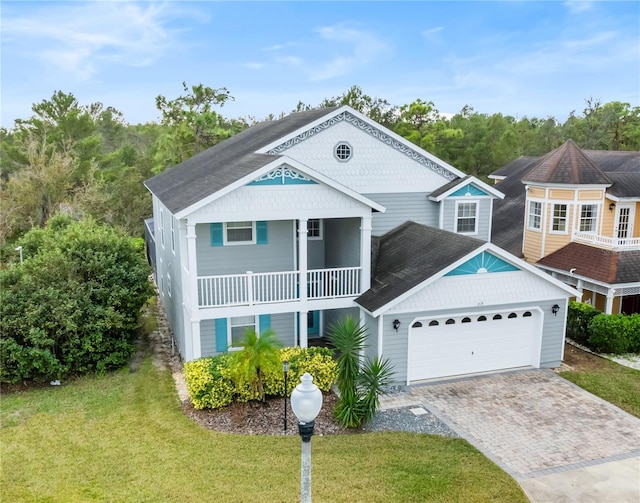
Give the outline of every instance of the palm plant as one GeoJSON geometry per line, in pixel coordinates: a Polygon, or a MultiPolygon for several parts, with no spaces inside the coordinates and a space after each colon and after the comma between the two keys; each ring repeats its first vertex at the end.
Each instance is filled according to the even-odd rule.
{"type": "Polygon", "coordinates": [[[251,388],[252,392],[261,400],[265,400],[264,389],[264,376],[267,371],[277,369],[281,365],[279,355],[279,350],[282,344],[275,339],[275,332],[270,329],[263,331],[259,337],[255,330],[247,328],[244,339],[239,344],[243,349],[233,354],[234,362],[232,366],[233,379],[241,386],[248,384],[251,388]]]}
{"type": "Polygon", "coordinates": [[[338,389],[340,393],[340,398],[333,413],[342,427],[354,428],[371,419],[379,406],[379,396],[385,393],[385,388],[390,384],[392,375],[391,365],[388,359],[382,360],[378,358],[363,360],[362,353],[366,347],[367,330],[361,326],[350,315],[343,320],[336,323],[330,328],[329,340],[337,351],[338,381],[338,389]]]}

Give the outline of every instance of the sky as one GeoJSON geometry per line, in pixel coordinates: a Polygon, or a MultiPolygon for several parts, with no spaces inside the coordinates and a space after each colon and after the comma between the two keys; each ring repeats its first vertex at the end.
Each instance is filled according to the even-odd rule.
{"type": "Polygon", "coordinates": [[[161,94],[171,100],[183,94],[182,82],[228,89],[234,98],[219,111],[227,118],[248,117],[259,119],[292,111],[300,101],[314,106],[357,85],[368,95],[400,106],[418,99],[432,101],[441,113],[457,113],[467,104],[481,113],[565,120],[572,111],[581,116],[589,97],[603,102],[620,101],[640,107],[640,1],[429,1],[323,2],[103,1],[36,2],[3,0],[1,7],[0,125],[11,128],[14,120],[30,118],[32,104],[48,99],[58,90],[73,94],[83,106],[96,102],[119,109],[130,124],[160,121],[154,98],[161,94]]]}

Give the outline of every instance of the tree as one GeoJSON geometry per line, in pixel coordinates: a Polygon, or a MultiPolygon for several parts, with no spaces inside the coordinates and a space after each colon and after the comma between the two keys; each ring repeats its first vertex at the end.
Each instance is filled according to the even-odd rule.
{"type": "MultiPolygon", "coordinates": [[[[374,98],[364,93],[359,86],[355,85],[341,95],[326,99],[321,102],[319,108],[348,105],[379,123],[387,127],[392,128],[396,120],[397,108],[392,106],[386,99],[374,98]]],[[[309,107],[299,102],[297,108],[301,110],[309,109],[309,107]]]]}
{"type": "Polygon", "coordinates": [[[337,351],[338,378],[337,382],[340,398],[336,406],[334,413],[339,423],[344,427],[355,428],[371,419],[379,406],[379,396],[385,393],[385,388],[390,384],[392,375],[390,360],[378,358],[363,360],[361,355],[366,347],[367,332],[365,327],[360,327],[353,317],[349,316],[343,320],[336,322],[330,329],[328,339],[337,351]]]}
{"type": "Polygon", "coordinates": [[[67,216],[57,216],[50,219],[45,229],[34,228],[16,243],[23,248],[24,264],[15,259],[0,271],[0,381],[11,382],[27,379],[43,380],[56,379],[71,374],[105,370],[123,365],[134,352],[140,309],[153,292],[148,277],[151,271],[144,258],[142,240],[135,240],[116,230],[88,219],[76,221],[67,216]]]}
{"type": "Polygon", "coordinates": [[[238,388],[249,384],[253,394],[261,400],[265,401],[264,386],[264,380],[265,374],[279,369],[281,365],[279,354],[280,344],[275,338],[275,332],[271,329],[263,331],[259,337],[255,330],[249,329],[245,332],[245,337],[240,343],[242,350],[233,354],[232,372],[238,388]]]}
{"type": "Polygon", "coordinates": [[[162,114],[161,123],[164,127],[164,133],[157,139],[154,172],[158,173],[170,166],[177,164],[229,137],[246,127],[246,123],[242,121],[228,121],[212,109],[217,106],[221,107],[230,100],[234,99],[225,87],[216,89],[200,84],[189,87],[184,81],[183,88],[185,94],[170,100],[159,94],[156,99],[156,107],[162,114]]]}

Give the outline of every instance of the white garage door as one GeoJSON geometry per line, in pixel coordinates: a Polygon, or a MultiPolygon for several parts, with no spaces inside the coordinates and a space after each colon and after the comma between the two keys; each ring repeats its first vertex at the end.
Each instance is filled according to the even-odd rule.
{"type": "Polygon", "coordinates": [[[444,316],[417,320],[410,329],[409,340],[408,375],[409,381],[511,368],[531,365],[536,366],[541,333],[540,313],[536,310],[500,311],[470,315],[444,316]]]}

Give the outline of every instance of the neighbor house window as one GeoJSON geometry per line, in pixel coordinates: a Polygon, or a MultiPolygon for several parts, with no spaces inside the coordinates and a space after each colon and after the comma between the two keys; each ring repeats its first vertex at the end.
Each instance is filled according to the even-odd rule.
{"type": "Polygon", "coordinates": [[[552,232],[566,233],[567,227],[567,204],[554,204],[553,207],[552,232]]]}
{"type": "Polygon", "coordinates": [[[254,243],[254,225],[252,221],[240,221],[238,222],[227,222],[225,225],[225,235],[226,243],[254,243]]]}
{"type": "Polygon", "coordinates": [[[242,317],[234,317],[230,318],[230,335],[229,346],[232,348],[239,348],[241,347],[240,343],[245,339],[245,334],[247,330],[254,330],[256,329],[254,316],[244,316],[242,317]]]}
{"type": "Polygon", "coordinates": [[[536,230],[541,230],[542,203],[539,202],[530,201],[529,207],[528,224],[529,229],[536,230]]]}
{"type": "Polygon", "coordinates": [[[458,202],[456,207],[457,211],[457,215],[456,232],[463,234],[477,234],[477,212],[478,202],[458,202]]]}
{"type": "Polygon", "coordinates": [[[352,147],[348,143],[342,142],[335,146],[335,154],[336,158],[340,161],[347,161],[351,158],[352,154],[352,147]]]}
{"type": "Polygon", "coordinates": [[[582,205],[581,209],[579,230],[582,232],[596,232],[597,210],[597,205],[593,204],[589,204],[587,205],[582,205]]]}
{"type": "Polygon", "coordinates": [[[313,239],[322,239],[322,221],[319,219],[309,219],[307,224],[308,230],[308,238],[313,239]]]}

